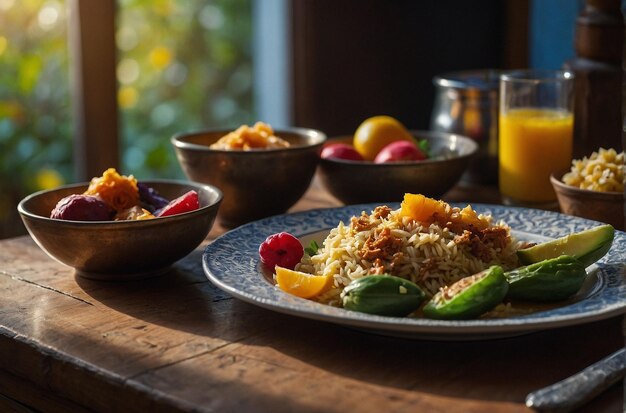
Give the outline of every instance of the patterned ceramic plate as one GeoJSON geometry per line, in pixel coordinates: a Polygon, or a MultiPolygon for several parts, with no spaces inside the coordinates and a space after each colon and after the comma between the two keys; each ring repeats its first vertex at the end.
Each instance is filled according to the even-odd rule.
{"type": "MultiPolygon", "coordinates": [[[[328,231],[341,221],[348,223],[352,215],[358,215],[363,211],[371,212],[377,205],[373,204],[365,204],[328,209],[321,209],[276,216],[247,224],[228,232],[206,247],[203,257],[203,267],[208,278],[218,287],[244,301],[276,311],[302,317],[326,321],[381,334],[422,339],[453,340],[475,340],[523,334],[535,331],[585,323],[612,317],[626,311],[626,233],[617,230],[611,250],[603,259],[588,269],[589,275],[581,291],[566,302],[528,314],[514,317],[460,321],[449,321],[409,318],[386,317],[354,312],[321,304],[289,295],[276,287],[261,266],[258,256],[258,247],[268,235],[283,231],[289,232],[298,237],[307,245],[310,239],[323,240],[328,231]]],[[[548,211],[478,204],[473,206],[478,212],[491,214],[495,220],[504,220],[511,228],[518,239],[540,241],[556,238],[599,225],[597,222],[548,211]]],[[[398,208],[399,204],[388,204],[393,208],[398,208]]]]}

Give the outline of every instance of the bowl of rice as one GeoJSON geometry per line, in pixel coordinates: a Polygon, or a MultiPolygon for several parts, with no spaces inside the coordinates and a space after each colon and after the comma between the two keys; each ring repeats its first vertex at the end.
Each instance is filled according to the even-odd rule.
{"type": "Polygon", "coordinates": [[[343,289],[353,281],[369,275],[387,274],[410,280],[419,286],[429,297],[435,294],[443,287],[495,265],[502,266],[506,271],[518,267],[517,250],[526,246],[525,242],[515,240],[507,223],[496,221],[489,215],[479,214],[469,205],[464,208],[454,207],[442,201],[427,198],[422,195],[407,195],[399,210],[382,205],[369,212],[363,211],[360,216],[353,216],[348,223],[341,222],[331,230],[316,253],[312,255],[305,254],[296,269],[307,274],[333,276],[333,288],[317,297],[315,301],[339,307],[343,289]],[[421,200],[422,210],[428,212],[417,220],[411,210],[409,198],[421,200]]]}
{"type": "Polygon", "coordinates": [[[593,152],[590,156],[573,160],[570,170],[552,173],[551,182],[557,196],[560,208],[563,213],[602,222],[608,223],[621,230],[626,229],[624,220],[625,214],[624,181],[624,152],[618,152],[614,149],[608,149],[600,148],[597,152],[593,152]]]}
{"type": "Polygon", "coordinates": [[[212,129],[178,134],[172,137],[171,142],[175,149],[178,161],[185,175],[191,180],[216,186],[223,192],[223,202],[218,214],[218,219],[223,226],[232,227],[254,220],[285,212],[301,198],[309,186],[317,166],[322,146],[326,139],[326,134],[313,129],[297,128],[274,129],[261,121],[252,126],[243,125],[236,129],[212,129]]]}

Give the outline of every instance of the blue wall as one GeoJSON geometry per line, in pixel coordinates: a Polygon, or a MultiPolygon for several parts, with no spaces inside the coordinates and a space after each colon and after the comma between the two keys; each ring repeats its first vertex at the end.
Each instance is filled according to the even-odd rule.
{"type": "Polygon", "coordinates": [[[530,56],[529,67],[544,69],[560,69],[564,62],[575,57],[574,44],[574,36],[576,19],[585,4],[582,0],[531,0],[530,7],[530,36],[529,40],[530,56]]]}

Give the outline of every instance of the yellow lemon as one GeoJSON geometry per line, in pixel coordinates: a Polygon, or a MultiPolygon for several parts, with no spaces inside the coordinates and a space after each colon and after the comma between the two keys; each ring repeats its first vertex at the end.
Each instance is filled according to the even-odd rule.
{"type": "Polygon", "coordinates": [[[288,293],[303,298],[312,298],[328,290],[332,284],[333,276],[317,276],[277,266],[275,268],[275,278],[279,288],[288,293]]]}
{"type": "Polygon", "coordinates": [[[373,161],[380,150],[387,145],[393,142],[402,140],[413,141],[413,138],[404,125],[397,120],[389,116],[376,116],[366,119],[357,129],[354,135],[353,141],[353,145],[365,160],[373,161]]]}

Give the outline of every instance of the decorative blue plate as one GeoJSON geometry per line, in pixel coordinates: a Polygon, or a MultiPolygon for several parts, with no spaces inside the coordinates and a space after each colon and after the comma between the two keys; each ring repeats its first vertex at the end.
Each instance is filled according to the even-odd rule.
{"type": "MultiPolygon", "coordinates": [[[[580,292],[559,306],[529,314],[507,318],[452,321],[378,316],[344,310],[290,295],[277,288],[262,270],[258,255],[258,247],[270,234],[287,231],[307,243],[311,239],[323,240],[328,231],[342,221],[347,224],[352,216],[373,210],[378,204],[363,204],[329,209],[320,209],[271,217],[241,226],[223,235],[207,246],[203,256],[203,267],[207,276],[217,287],[244,301],[272,310],[301,317],[325,321],[380,334],[418,339],[453,340],[474,340],[519,335],[535,331],[579,324],[605,319],[626,312],[626,232],[616,231],[613,246],[604,258],[588,269],[589,276],[580,292]]],[[[491,214],[495,221],[504,220],[518,239],[540,241],[556,238],[599,225],[598,222],[543,210],[477,204],[472,207],[479,212],[491,214]]],[[[393,208],[398,208],[399,204],[387,204],[393,208]]],[[[451,204],[462,207],[466,204],[451,204]]]]}

